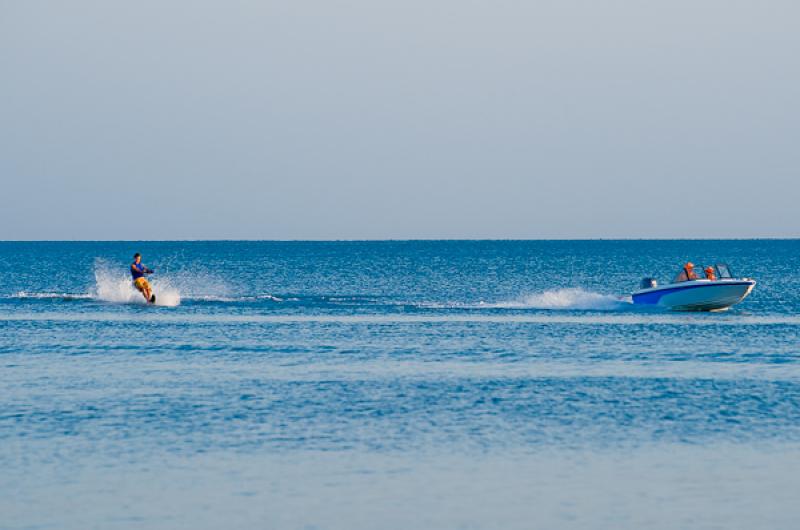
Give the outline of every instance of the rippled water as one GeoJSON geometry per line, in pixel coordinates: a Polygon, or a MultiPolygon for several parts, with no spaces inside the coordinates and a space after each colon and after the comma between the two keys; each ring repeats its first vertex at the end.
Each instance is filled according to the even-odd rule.
{"type": "Polygon", "coordinates": [[[798,241],[597,241],[589,242],[337,242],[0,243],[0,265],[7,273],[0,288],[0,528],[409,528],[590,528],[795,528],[800,515],[792,494],[800,485],[800,285],[798,241]],[[632,306],[629,295],[642,275],[668,279],[687,258],[698,263],[728,262],[735,273],[759,280],[752,296],[726,313],[672,313],[632,306]],[[146,306],[127,278],[128,257],[137,250],[156,271],[153,281],[160,305],[146,306]]]}

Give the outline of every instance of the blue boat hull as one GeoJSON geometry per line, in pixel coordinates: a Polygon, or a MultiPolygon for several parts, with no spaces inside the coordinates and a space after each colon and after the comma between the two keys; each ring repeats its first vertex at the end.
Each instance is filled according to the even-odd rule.
{"type": "Polygon", "coordinates": [[[673,310],[690,311],[715,311],[724,310],[740,302],[749,295],[756,283],[754,280],[744,279],[740,280],[720,280],[716,281],[704,280],[695,280],[646,289],[632,293],[633,303],[643,305],[654,305],[673,310]]]}

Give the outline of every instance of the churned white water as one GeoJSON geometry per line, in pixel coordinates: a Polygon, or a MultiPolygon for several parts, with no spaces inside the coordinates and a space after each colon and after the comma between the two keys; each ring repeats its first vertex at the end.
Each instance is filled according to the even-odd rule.
{"type": "MultiPolygon", "coordinates": [[[[123,271],[115,270],[103,262],[99,262],[94,266],[95,286],[91,295],[98,300],[107,302],[124,304],[137,303],[145,304],[146,302],[143,296],[133,285],[130,275],[123,271]]],[[[179,290],[171,285],[168,280],[164,280],[149,278],[148,280],[151,285],[156,296],[156,305],[168,307],[173,307],[179,305],[181,301],[181,295],[179,290]]]]}
{"type": "Polygon", "coordinates": [[[549,290],[524,296],[518,299],[502,302],[484,304],[488,306],[503,308],[557,309],[596,310],[612,310],[620,308],[631,302],[617,296],[590,291],[580,288],[562,288],[549,290]]]}

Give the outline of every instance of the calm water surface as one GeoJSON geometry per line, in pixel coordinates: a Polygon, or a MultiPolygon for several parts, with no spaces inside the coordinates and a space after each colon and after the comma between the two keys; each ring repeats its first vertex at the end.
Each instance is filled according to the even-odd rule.
{"type": "Polygon", "coordinates": [[[797,528],[800,518],[796,497],[800,484],[800,241],[594,241],[590,242],[184,242],[0,243],[0,427],[0,528],[644,528],[797,528]],[[726,261],[735,273],[759,280],[752,297],[726,313],[685,314],[633,307],[628,296],[643,275],[668,280],[686,259],[703,264],[726,261]],[[136,250],[156,272],[152,279],[160,304],[147,307],[130,285],[126,266],[136,250]]]}

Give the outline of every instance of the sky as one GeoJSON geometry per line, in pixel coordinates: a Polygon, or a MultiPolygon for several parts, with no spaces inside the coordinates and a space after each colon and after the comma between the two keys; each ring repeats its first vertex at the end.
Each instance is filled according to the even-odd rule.
{"type": "Polygon", "coordinates": [[[451,239],[799,237],[800,140],[800,3],[789,1],[688,1],[382,0],[74,1],[0,0],[0,240],[61,239],[451,239]]]}

